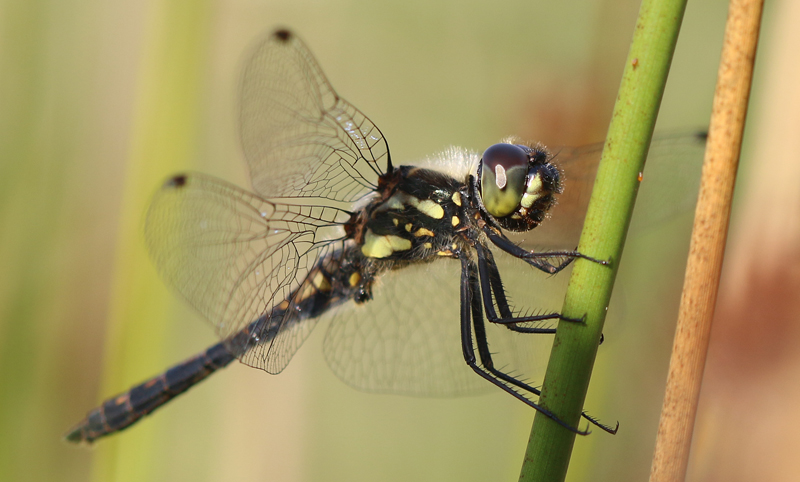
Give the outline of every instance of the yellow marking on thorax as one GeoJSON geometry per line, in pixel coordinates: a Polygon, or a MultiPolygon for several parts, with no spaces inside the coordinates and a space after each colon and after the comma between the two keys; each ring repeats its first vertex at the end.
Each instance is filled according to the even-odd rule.
{"type": "Polygon", "coordinates": [[[452,226],[455,227],[459,225],[460,221],[458,217],[459,216],[452,216],[451,221],[452,226]]]}
{"type": "Polygon", "coordinates": [[[350,276],[348,280],[349,283],[351,287],[355,287],[359,284],[361,280],[361,276],[359,272],[353,272],[350,276]]]}
{"type": "Polygon", "coordinates": [[[402,251],[406,250],[411,249],[412,245],[411,241],[407,239],[398,236],[392,235],[385,236],[394,251],[402,251]]]}
{"type": "Polygon", "coordinates": [[[458,206],[462,206],[462,202],[460,194],[457,190],[456,192],[453,193],[452,197],[451,197],[454,203],[458,206]]]}
{"type": "Polygon", "coordinates": [[[430,230],[423,227],[418,229],[418,230],[414,232],[414,236],[417,237],[428,236],[433,237],[435,233],[430,230]]]}
{"type": "Polygon", "coordinates": [[[444,215],[444,210],[440,205],[433,201],[429,200],[424,200],[420,201],[417,197],[400,192],[387,199],[380,208],[380,210],[402,210],[406,205],[410,205],[429,217],[436,219],[442,219],[444,215]]]}
{"type": "Polygon", "coordinates": [[[444,216],[444,210],[442,206],[433,201],[429,200],[419,201],[419,205],[415,206],[419,211],[428,216],[435,219],[442,219],[444,216]]]}
{"type": "Polygon", "coordinates": [[[393,235],[385,235],[379,236],[374,234],[371,230],[367,230],[364,243],[361,248],[362,253],[367,257],[378,258],[383,258],[391,256],[396,251],[403,251],[411,249],[412,245],[410,240],[393,235]]]}

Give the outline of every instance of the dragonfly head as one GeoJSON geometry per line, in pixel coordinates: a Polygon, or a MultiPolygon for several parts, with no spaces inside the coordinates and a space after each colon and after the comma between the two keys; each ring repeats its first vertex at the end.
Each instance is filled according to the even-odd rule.
{"type": "Polygon", "coordinates": [[[484,152],[478,167],[478,190],[487,213],[494,217],[502,228],[514,231],[527,231],[539,225],[555,201],[554,196],[561,191],[560,173],[557,167],[550,162],[551,157],[548,151],[539,145],[525,145],[506,142],[493,145],[484,152]]]}

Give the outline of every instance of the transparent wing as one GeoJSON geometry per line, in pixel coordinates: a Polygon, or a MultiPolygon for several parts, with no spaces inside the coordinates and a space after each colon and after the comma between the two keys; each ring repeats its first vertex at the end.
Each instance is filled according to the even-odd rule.
{"type": "MultiPolygon", "coordinates": [[[[297,206],[267,201],[223,181],[204,175],[192,173],[173,177],[156,193],[148,211],[145,226],[146,241],[151,257],[164,279],[196,308],[213,326],[220,338],[225,340],[271,310],[275,305],[284,301],[306,276],[318,258],[333,249],[333,240],[345,235],[337,223],[347,216],[337,209],[323,206],[297,206]]],[[[249,352],[243,354],[240,346],[228,347],[246,363],[274,374],[280,372],[314,327],[315,319],[293,324],[294,311],[289,310],[280,321],[280,333],[270,342],[248,347],[249,352]]]]}
{"type": "MultiPolygon", "coordinates": [[[[461,347],[459,309],[460,262],[447,258],[424,264],[408,266],[385,274],[373,292],[373,299],[361,305],[342,306],[334,315],[325,337],[324,352],[328,364],[343,381],[360,390],[419,396],[452,396],[470,394],[496,389],[466,365],[461,347]]],[[[540,383],[552,343],[552,335],[519,334],[496,324],[485,323],[490,350],[494,355],[495,366],[528,382],[540,383]]],[[[512,297],[523,303],[547,300],[554,306],[552,288],[560,289],[564,284],[544,276],[513,257],[496,254],[499,270],[510,291],[522,293],[512,297]]]]}
{"type": "MultiPolygon", "coordinates": [[[[688,132],[674,135],[656,135],[652,141],[634,214],[640,229],[661,223],[673,216],[693,209],[697,195],[706,137],[702,133],[688,132]]],[[[549,217],[537,228],[527,233],[507,233],[509,237],[529,249],[572,249],[577,246],[603,147],[601,143],[581,147],[552,149],[556,164],[563,170],[563,192],[557,198],[557,204],[551,209],[549,217]]]]}
{"type": "Polygon", "coordinates": [[[261,42],[253,52],[245,68],[241,85],[240,128],[242,143],[254,190],[265,197],[313,197],[352,203],[377,187],[377,177],[386,171],[390,161],[388,146],[380,130],[357,109],[336,94],[309,50],[291,31],[278,30],[261,42]]]}

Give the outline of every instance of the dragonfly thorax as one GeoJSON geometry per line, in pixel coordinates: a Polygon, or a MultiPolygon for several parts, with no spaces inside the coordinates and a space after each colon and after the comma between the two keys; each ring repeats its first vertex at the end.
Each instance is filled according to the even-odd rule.
{"type": "Polygon", "coordinates": [[[359,213],[355,215],[352,231],[359,234],[354,238],[360,246],[362,254],[369,258],[399,260],[418,260],[451,254],[458,249],[456,232],[463,229],[467,223],[467,209],[461,193],[465,190],[465,184],[439,171],[410,166],[400,166],[382,177],[375,198],[359,213]]]}

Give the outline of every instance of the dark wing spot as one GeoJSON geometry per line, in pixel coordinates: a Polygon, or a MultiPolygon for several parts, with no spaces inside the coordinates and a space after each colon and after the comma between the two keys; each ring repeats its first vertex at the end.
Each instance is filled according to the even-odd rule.
{"type": "Polygon", "coordinates": [[[289,40],[292,36],[292,34],[289,30],[285,29],[280,29],[276,31],[275,30],[274,36],[279,40],[285,42],[289,40]]]}
{"type": "Polygon", "coordinates": [[[182,175],[177,175],[168,180],[165,184],[166,188],[167,187],[179,188],[185,186],[187,179],[186,175],[180,174],[182,175]]]}

